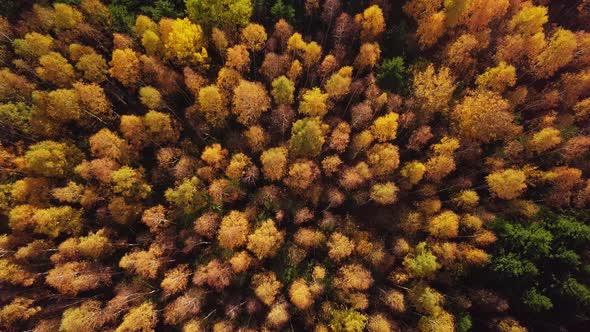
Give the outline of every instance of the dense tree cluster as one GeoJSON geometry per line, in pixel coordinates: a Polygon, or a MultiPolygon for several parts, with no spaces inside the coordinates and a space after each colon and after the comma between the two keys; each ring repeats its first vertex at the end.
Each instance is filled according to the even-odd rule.
{"type": "Polygon", "coordinates": [[[375,332],[406,331],[577,331],[590,321],[590,36],[590,6],[586,0],[563,6],[560,1],[476,0],[343,1],[339,0],[156,0],[25,1],[0,7],[0,99],[0,331],[292,331],[375,332]]]}

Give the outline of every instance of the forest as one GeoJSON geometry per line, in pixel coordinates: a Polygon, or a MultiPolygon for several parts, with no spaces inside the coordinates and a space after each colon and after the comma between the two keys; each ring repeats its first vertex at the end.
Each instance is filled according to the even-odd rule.
{"type": "Polygon", "coordinates": [[[405,332],[565,332],[590,331],[590,30],[590,0],[0,0],[0,332],[148,332],[153,331],[212,332],[405,332]]]}

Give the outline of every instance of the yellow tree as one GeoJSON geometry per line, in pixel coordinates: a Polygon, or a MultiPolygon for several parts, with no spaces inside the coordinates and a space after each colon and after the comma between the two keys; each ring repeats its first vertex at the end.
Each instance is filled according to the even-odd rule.
{"type": "Polygon", "coordinates": [[[175,61],[183,65],[194,64],[203,64],[207,61],[208,55],[207,51],[205,48],[205,38],[200,25],[191,23],[188,18],[174,20],[167,35],[164,46],[166,57],[175,61]]]}
{"type": "Polygon", "coordinates": [[[527,36],[531,36],[541,32],[543,32],[543,27],[548,21],[548,8],[543,6],[523,6],[510,20],[508,23],[508,29],[512,32],[527,36]]]}
{"type": "Polygon", "coordinates": [[[222,248],[233,249],[240,247],[246,244],[248,240],[248,235],[250,228],[247,216],[245,213],[233,210],[222,219],[217,238],[219,242],[219,244],[222,248]]]}
{"type": "Polygon", "coordinates": [[[36,73],[42,79],[59,87],[67,87],[74,81],[74,71],[73,66],[59,53],[55,52],[51,52],[40,57],[39,60],[40,66],[35,69],[36,73]]]}
{"type": "Polygon", "coordinates": [[[221,93],[216,85],[211,85],[199,89],[198,96],[198,100],[199,106],[198,111],[204,114],[206,121],[211,125],[215,127],[221,127],[224,123],[226,118],[229,114],[229,110],[228,110],[221,93]]]}
{"type": "Polygon", "coordinates": [[[316,117],[322,117],[328,112],[328,108],[327,101],[329,96],[321,91],[317,86],[312,89],[307,91],[303,94],[302,99],[299,105],[298,111],[303,114],[309,116],[316,117]]]}
{"type": "Polygon", "coordinates": [[[495,67],[487,69],[484,73],[477,77],[476,82],[479,88],[484,88],[489,89],[499,93],[503,93],[508,87],[513,87],[516,83],[516,69],[513,65],[508,65],[502,61],[495,67]]]}
{"type": "Polygon", "coordinates": [[[109,64],[110,64],[109,74],[120,82],[126,87],[134,87],[141,77],[139,60],[135,52],[130,49],[125,49],[123,50],[117,49],[113,51],[112,58],[109,64]]]}
{"type": "Polygon", "coordinates": [[[455,89],[454,78],[451,74],[449,69],[445,67],[440,68],[437,72],[431,63],[424,71],[418,71],[414,73],[413,86],[413,94],[416,99],[423,114],[428,115],[438,112],[445,113],[448,109],[449,102],[455,89]]]}
{"type": "Polygon", "coordinates": [[[524,172],[520,170],[510,169],[506,169],[508,170],[498,171],[490,174],[485,178],[491,192],[500,198],[507,200],[515,199],[521,195],[527,188],[526,180],[527,178],[524,172]]]}
{"type": "Polygon", "coordinates": [[[453,111],[453,116],[457,123],[460,133],[464,138],[476,140],[482,143],[489,143],[498,140],[505,139],[519,132],[521,128],[513,123],[514,117],[511,111],[509,103],[498,94],[494,92],[486,90],[477,90],[468,95],[457,105],[453,111]]]}
{"type": "Polygon", "coordinates": [[[553,74],[557,71],[571,62],[574,57],[577,46],[576,36],[571,31],[560,28],[553,32],[545,49],[534,59],[533,70],[535,75],[540,78],[547,78],[554,75],[553,74]]]}
{"type": "Polygon", "coordinates": [[[363,11],[360,19],[361,31],[361,39],[365,41],[372,41],[376,39],[384,32],[385,28],[385,20],[382,11],[380,7],[376,5],[372,5],[363,11]]]}
{"type": "Polygon", "coordinates": [[[268,219],[261,224],[253,233],[248,236],[247,248],[256,255],[257,258],[261,260],[268,257],[274,257],[284,240],[284,233],[278,230],[275,223],[272,219],[268,219]]]}
{"type": "Polygon", "coordinates": [[[282,179],[285,175],[287,170],[287,158],[288,150],[284,147],[275,147],[277,148],[272,148],[263,152],[260,158],[262,164],[264,176],[268,179],[274,181],[282,179]]]}
{"type": "Polygon", "coordinates": [[[376,140],[382,143],[394,140],[397,136],[398,120],[399,117],[397,113],[392,112],[387,114],[376,119],[370,129],[373,136],[376,140]]]}
{"type": "Polygon", "coordinates": [[[251,23],[242,29],[240,37],[242,43],[245,44],[248,48],[254,52],[258,52],[264,48],[267,38],[267,34],[263,26],[258,24],[251,23]]]}

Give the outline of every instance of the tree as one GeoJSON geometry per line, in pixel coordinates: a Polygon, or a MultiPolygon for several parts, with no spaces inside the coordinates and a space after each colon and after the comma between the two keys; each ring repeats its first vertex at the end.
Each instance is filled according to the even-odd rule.
{"type": "Polygon", "coordinates": [[[63,313],[60,325],[59,326],[60,331],[69,332],[73,332],[86,329],[90,331],[96,331],[100,329],[105,322],[105,320],[101,315],[101,304],[99,301],[91,300],[87,300],[79,306],[66,309],[63,313]]]}
{"type": "Polygon", "coordinates": [[[334,128],[331,134],[330,139],[330,148],[335,150],[339,153],[344,152],[348,146],[350,140],[350,136],[351,128],[347,122],[342,121],[334,128]]]}
{"type": "Polygon", "coordinates": [[[557,71],[571,62],[574,57],[575,52],[577,48],[577,44],[575,36],[571,31],[560,28],[553,32],[545,48],[535,59],[533,65],[533,70],[535,75],[540,78],[546,78],[552,76],[557,71]]]}
{"type": "Polygon", "coordinates": [[[418,22],[418,28],[416,32],[420,46],[425,49],[430,47],[434,45],[444,34],[446,26],[446,16],[445,12],[437,12],[427,17],[422,18],[418,22]]]}
{"type": "Polygon", "coordinates": [[[11,72],[8,68],[0,69],[0,101],[4,102],[9,101],[25,101],[29,99],[29,97],[35,88],[35,84],[31,83],[23,76],[11,72]]]}
{"type": "Polygon", "coordinates": [[[272,219],[268,219],[261,224],[253,233],[248,236],[248,241],[247,248],[256,255],[259,260],[274,257],[284,240],[284,233],[279,231],[276,227],[275,223],[272,219]]]}
{"type": "Polygon", "coordinates": [[[319,177],[320,173],[319,167],[313,162],[308,160],[299,160],[291,165],[289,169],[288,176],[284,179],[284,183],[289,187],[294,190],[298,191],[302,191],[309,188],[318,177],[319,177]]]}
{"type": "Polygon", "coordinates": [[[455,331],[455,321],[453,315],[445,311],[442,311],[436,315],[430,316],[425,316],[421,317],[418,323],[418,327],[421,332],[450,332],[455,331]]]}
{"type": "Polygon", "coordinates": [[[382,34],[385,29],[385,22],[382,11],[380,7],[376,5],[372,5],[363,11],[360,21],[361,29],[361,39],[365,41],[372,41],[378,38],[382,34]]]}
{"type": "Polygon", "coordinates": [[[234,249],[245,245],[248,239],[247,237],[250,227],[246,214],[245,213],[233,210],[222,219],[217,238],[221,247],[229,249],[234,249]]]}
{"type": "Polygon", "coordinates": [[[148,279],[155,279],[157,278],[163,264],[163,257],[164,253],[162,249],[159,245],[154,243],[150,246],[148,250],[138,250],[129,252],[122,257],[119,262],[119,267],[131,273],[139,275],[141,277],[148,279]]]}
{"type": "Polygon", "coordinates": [[[411,276],[415,278],[426,279],[430,279],[434,278],[436,272],[441,266],[437,261],[436,257],[432,253],[426,246],[426,242],[420,242],[415,248],[413,253],[408,255],[404,258],[403,265],[405,269],[409,272],[411,276]]]}
{"type": "Polygon", "coordinates": [[[329,325],[331,329],[335,331],[352,332],[359,332],[363,331],[366,325],[368,318],[367,316],[355,310],[351,309],[345,310],[332,310],[331,314],[332,316],[331,320],[329,325]]]}
{"type": "Polygon", "coordinates": [[[264,47],[267,39],[267,35],[265,30],[263,26],[258,24],[249,23],[242,29],[240,37],[242,43],[246,45],[247,48],[254,52],[261,51],[264,47]]]}
{"type": "Polygon", "coordinates": [[[352,82],[352,67],[346,66],[347,67],[342,67],[339,71],[332,75],[326,82],[324,87],[327,93],[331,99],[336,100],[340,100],[350,92],[350,86],[352,82]]]}
{"type": "Polygon", "coordinates": [[[367,151],[367,161],[371,167],[371,171],[374,175],[379,176],[386,176],[391,174],[395,170],[399,167],[400,160],[398,147],[388,143],[383,143],[381,144],[376,144],[367,151]]]}
{"type": "Polygon", "coordinates": [[[500,198],[507,200],[515,199],[521,195],[527,187],[526,180],[526,176],[523,171],[512,169],[506,169],[508,170],[498,171],[490,174],[485,178],[491,192],[500,198]]]}
{"type": "Polygon", "coordinates": [[[513,87],[516,83],[516,71],[515,67],[511,65],[507,65],[505,62],[501,61],[498,66],[488,69],[476,79],[477,86],[481,88],[486,88],[494,91],[499,93],[503,93],[508,87],[513,87]]]}
{"type": "Polygon", "coordinates": [[[48,54],[52,51],[53,47],[54,40],[51,36],[47,35],[40,34],[36,32],[32,32],[25,34],[24,39],[14,39],[13,44],[14,50],[16,54],[24,58],[29,61],[33,61],[39,58],[44,55],[48,54]]]}
{"type": "Polygon", "coordinates": [[[120,82],[126,87],[130,88],[136,85],[140,78],[140,71],[139,60],[136,54],[133,50],[127,48],[122,50],[120,49],[113,50],[112,59],[109,63],[110,67],[109,74],[120,82]]]}
{"type": "Polygon", "coordinates": [[[295,8],[290,4],[285,4],[283,0],[277,0],[273,5],[270,10],[271,15],[273,16],[274,20],[278,21],[279,19],[283,19],[289,22],[293,22],[295,18],[295,8]]]}
{"type": "Polygon", "coordinates": [[[260,159],[262,164],[264,176],[268,179],[272,181],[280,180],[286,175],[287,169],[287,156],[288,150],[283,147],[277,147],[266,150],[262,153],[260,159]]]}
{"type": "Polygon", "coordinates": [[[403,177],[407,178],[410,184],[414,185],[421,181],[425,173],[426,169],[425,165],[418,161],[412,161],[405,164],[405,166],[401,169],[400,173],[403,177]]]}
{"type": "Polygon", "coordinates": [[[130,148],[126,142],[113,132],[106,128],[104,128],[89,138],[90,151],[95,158],[111,158],[122,163],[123,163],[129,159],[130,148]]]}
{"type": "Polygon", "coordinates": [[[395,139],[397,135],[398,121],[399,117],[397,113],[392,112],[387,114],[376,119],[370,129],[373,136],[378,142],[384,143],[395,139]]]}
{"type": "Polygon", "coordinates": [[[444,67],[440,68],[437,73],[431,63],[424,71],[417,71],[414,73],[413,86],[413,93],[415,98],[417,99],[418,105],[422,112],[427,115],[439,112],[444,113],[448,110],[448,105],[453,93],[455,89],[454,78],[450,73],[449,69],[444,67]]]}
{"type": "Polygon", "coordinates": [[[432,235],[439,238],[453,238],[458,236],[459,230],[459,216],[451,211],[445,211],[430,219],[428,226],[428,232],[432,235]]]}
{"type": "Polygon", "coordinates": [[[164,309],[164,322],[169,325],[176,325],[200,313],[205,295],[201,289],[195,288],[191,288],[191,289],[168,304],[164,309]]]}
{"type": "Polygon", "coordinates": [[[327,245],[329,249],[328,254],[331,259],[338,262],[350,256],[355,248],[354,243],[346,236],[337,232],[333,232],[328,241],[327,245]]]}
{"type": "Polygon", "coordinates": [[[255,274],[252,278],[251,285],[256,295],[260,301],[269,306],[271,306],[275,301],[275,299],[280,290],[282,286],[281,282],[277,280],[275,273],[271,271],[266,272],[255,274]]]}
{"type": "Polygon", "coordinates": [[[307,91],[303,94],[302,99],[299,105],[298,111],[303,114],[309,116],[316,117],[322,117],[328,112],[328,108],[327,101],[329,95],[322,92],[317,86],[312,89],[307,91]]]}
{"type": "Polygon", "coordinates": [[[300,310],[305,310],[309,308],[313,303],[313,297],[307,284],[305,280],[301,279],[296,279],[291,285],[289,289],[289,296],[292,303],[300,310]]]}
{"type": "Polygon", "coordinates": [[[0,257],[0,282],[7,283],[16,286],[18,285],[27,287],[32,285],[35,281],[35,276],[18,265],[13,263],[6,259],[0,257]]]}
{"type": "Polygon", "coordinates": [[[363,43],[357,56],[354,62],[355,67],[359,70],[371,69],[376,66],[380,59],[381,54],[381,50],[378,43],[363,43]]]}
{"type": "Polygon", "coordinates": [[[270,99],[264,86],[259,82],[253,82],[242,80],[240,82],[234,90],[233,105],[232,111],[238,118],[238,122],[246,126],[250,126],[257,122],[263,112],[266,112],[270,106],[270,99]]]}
{"type": "Polygon", "coordinates": [[[209,28],[216,27],[225,28],[246,26],[249,22],[253,11],[251,0],[185,0],[186,12],[189,18],[193,21],[204,25],[209,28]]]}
{"type": "Polygon", "coordinates": [[[461,103],[455,106],[452,114],[458,124],[461,134],[464,138],[473,139],[483,143],[489,143],[498,140],[505,139],[519,132],[521,128],[513,123],[514,117],[510,110],[510,106],[508,102],[499,95],[493,92],[484,90],[478,90],[466,96],[461,103]]]}
{"type": "Polygon", "coordinates": [[[384,60],[377,68],[376,78],[378,83],[381,88],[388,89],[395,92],[400,92],[404,90],[407,84],[407,70],[406,70],[403,57],[393,57],[384,60]]]}
{"type": "Polygon", "coordinates": [[[146,301],[140,305],[131,309],[125,315],[121,324],[117,327],[116,332],[146,331],[153,331],[157,323],[158,319],[156,310],[154,306],[150,301],[146,301]]]}
{"type": "Polygon", "coordinates": [[[93,259],[98,259],[103,257],[112,253],[114,249],[110,239],[108,238],[106,229],[103,229],[90,233],[86,236],[79,238],[78,250],[79,250],[81,255],[93,259]]]}
{"type": "Polygon", "coordinates": [[[560,130],[551,127],[547,127],[534,134],[533,135],[529,143],[531,150],[535,153],[542,153],[554,148],[562,142],[560,130]]]}
{"type": "Polygon", "coordinates": [[[293,95],[295,90],[295,86],[293,82],[286,77],[287,76],[282,75],[272,81],[272,89],[271,93],[273,97],[276,104],[281,105],[281,104],[288,105],[292,104],[294,99],[293,95]]]}
{"type": "Polygon", "coordinates": [[[317,43],[314,41],[311,42],[306,44],[304,48],[303,49],[303,63],[306,68],[310,68],[318,63],[321,58],[322,50],[321,46],[317,43]]]}
{"type": "Polygon", "coordinates": [[[247,47],[243,44],[239,44],[234,46],[227,49],[226,53],[227,59],[225,65],[243,73],[248,73],[250,66],[250,55],[247,47]]]}
{"type": "Polygon", "coordinates": [[[73,66],[59,53],[55,52],[51,52],[40,57],[39,60],[40,66],[35,69],[38,76],[42,79],[59,87],[66,87],[70,85],[74,79],[74,71],[73,66]]]}
{"type": "Polygon", "coordinates": [[[189,19],[186,18],[182,19],[175,19],[171,26],[171,30],[168,34],[164,42],[164,46],[166,57],[177,62],[182,65],[190,65],[188,64],[202,65],[207,61],[208,55],[207,51],[205,48],[205,38],[202,29],[200,25],[191,23],[189,19]]]}
{"type": "Polygon", "coordinates": [[[15,323],[19,321],[26,321],[37,314],[42,308],[38,306],[33,306],[34,300],[22,297],[16,297],[9,303],[4,306],[0,310],[0,320],[5,328],[10,328],[15,323]]]}
{"type": "Polygon", "coordinates": [[[145,126],[146,134],[157,144],[173,143],[177,141],[179,137],[179,133],[177,129],[173,127],[173,123],[171,118],[169,114],[164,113],[151,110],[144,117],[143,122],[145,126]]]}
{"type": "Polygon", "coordinates": [[[106,60],[100,55],[95,53],[82,55],[79,59],[76,64],[76,69],[83,72],[83,78],[88,81],[97,83],[101,83],[107,79],[108,68],[106,60]]]}
{"type": "Polygon", "coordinates": [[[229,114],[227,107],[217,86],[213,85],[200,88],[198,94],[199,112],[203,113],[207,122],[215,127],[221,127],[224,123],[226,118],[229,114]]]}
{"type": "Polygon", "coordinates": [[[170,188],[165,191],[165,196],[166,200],[176,207],[182,210],[186,214],[191,214],[196,212],[202,208],[207,204],[205,196],[204,186],[197,176],[196,177],[188,178],[174,188],[170,188]]]}
{"type": "Polygon", "coordinates": [[[68,295],[75,296],[81,292],[96,289],[104,285],[109,285],[111,282],[111,276],[109,272],[104,270],[99,267],[87,262],[82,261],[80,262],[68,262],[57,266],[50,270],[49,271],[45,279],[46,283],[52,287],[56,288],[60,293],[68,295]]]}
{"type": "Polygon", "coordinates": [[[219,259],[214,259],[207,264],[199,266],[195,273],[193,278],[193,282],[195,285],[202,286],[206,285],[218,291],[222,291],[225,288],[231,284],[232,271],[230,265],[226,263],[222,263],[219,259]]]}
{"type": "Polygon", "coordinates": [[[140,100],[144,106],[151,110],[155,110],[159,109],[162,103],[161,95],[158,90],[151,86],[144,86],[139,89],[140,100]]]}
{"type": "Polygon", "coordinates": [[[25,159],[27,167],[33,174],[49,177],[64,177],[70,174],[76,164],[77,165],[82,158],[81,151],[74,146],[53,141],[43,141],[33,145],[31,145],[25,155],[25,159]]]}
{"type": "Polygon", "coordinates": [[[467,11],[469,14],[465,23],[469,30],[473,32],[484,30],[492,21],[505,15],[510,6],[509,0],[502,0],[496,1],[488,6],[484,6],[485,1],[479,0],[469,1],[467,7],[467,11]]]}
{"type": "Polygon", "coordinates": [[[514,15],[512,17],[508,23],[508,27],[510,31],[523,35],[534,35],[543,31],[543,27],[548,21],[548,8],[541,6],[524,6],[514,15]]]}
{"type": "Polygon", "coordinates": [[[206,147],[203,151],[201,155],[201,159],[211,166],[218,169],[222,169],[226,167],[227,163],[228,151],[222,148],[221,144],[213,144],[206,147]]]}
{"type": "Polygon", "coordinates": [[[127,166],[124,166],[113,172],[111,176],[112,188],[113,192],[130,199],[144,199],[149,195],[152,189],[145,181],[141,171],[127,166]]]}
{"type": "Polygon", "coordinates": [[[54,12],[54,16],[55,28],[59,30],[63,30],[72,29],[78,26],[82,22],[83,18],[82,14],[78,10],[71,6],[66,4],[60,3],[55,3],[53,6],[55,11],[54,12]]]}
{"type": "Polygon", "coordinates": [[[387,182],[385,183],[380,183],[374,184],[371,188],[370,199],[382,205],[387,205],[395,203],[397,199],[397,194],[399,190],[393,182],[387,182]]]}
{"type": "Polygon", "coordinates": [[[325,141],[325,135],[328,129],[328,126],[322,123],[320,119],[316,117],[309,117],[296,121],[293,125],[291,134],[291,138],[289,142],[289,152],[295,157],[315,157],[320,154],[325,141]]]}

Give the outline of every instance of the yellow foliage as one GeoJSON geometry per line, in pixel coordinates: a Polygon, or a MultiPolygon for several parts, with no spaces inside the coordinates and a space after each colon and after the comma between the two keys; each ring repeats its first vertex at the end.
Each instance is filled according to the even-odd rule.
{"type": "Polygon", "coordinates": [[[398,125],[398,121],[399,115],[392,112],[387,114],[376,119],[370,129],[373,136],[376,140],[382,143],[396,139],[398,125]]]}
{"type": "Polygon", "coordinates": [[[262,164],[264,176],[268,179],[274,181],[282,179],[285,175],[287,170],[287,156],[288,150],[283,147],[279,147],[275,148],[272,148],[263,152],[260,158],[262,164]]]}
{"type": "Polygon", "coordinates": [[[490,68],[485,72],[479,76],[476,80],[477,85],[481,88],[486,88],[501,93],[505,91],[509,87],[513,87],[516,83],[516,69],[513,65],[508,65],[502,61],[496,67],[490,68]]]}
{"type": "Polygon", "coordinates": [[[277,280],[276,276],[274,272],[256,273],[252,278],[252,287],[257,297],[266,305],[271,306],[275,301],[275,299],[280,290],[282,286],[281,282],[277,280]]]}
{"type": "Polygon", "coordinates": [[[328,241],[327,245],[329,249],[328,254],[330,258],[338,262],[347,257],[351,255],[354,249],[354,243],[347,237],[341,233],[335,232],[330,237],[328,241]]]}
{"type": "Polygon", "coordinates": [[[171,31],[167,35],[164,46],[168,58],[176,61],[183,65],[193,64],[202,65],[207,61],[208,55],[207,51],[205,48],[205,38],[200,25],[191,23],[188,18],[174,20],[171,26],[171,31]]]}
{"type": "Polygon", "coordinates": [[[261,260],[265,258],[274,257],[284,240],[284,233],[279,231],[276,227],[275,223],[272,219],[268,219],[261,224],[253,233],[248,236],[248,241],[247,248],[254,253],[259,260],[261,260]]]}
{"type": "Polygon", "coordinates": [[[507,200],[510,200],[518,197],[527,189],[526,176],[524,172],[520,170],[510,169],[500,171],[489,174],[486,178],[487,183],[491,192],[500,198],[507,200]]]}
{"type": "Polygon", "coordinates": [[[439,238],[453,238],[458,236],[459,226],[459,216],[451,211],[445,211],[430,220],[428,226],[428,232],[432,235],[439,238]]]}
{"type": "Polygon", "coordinates": [[[222,219],[217,238],[221,247],[229,249],[233,249],[245,245],[248,239],[247,237],[250,227],[247,216],[245,213],[233,210],[222,219]]]}

